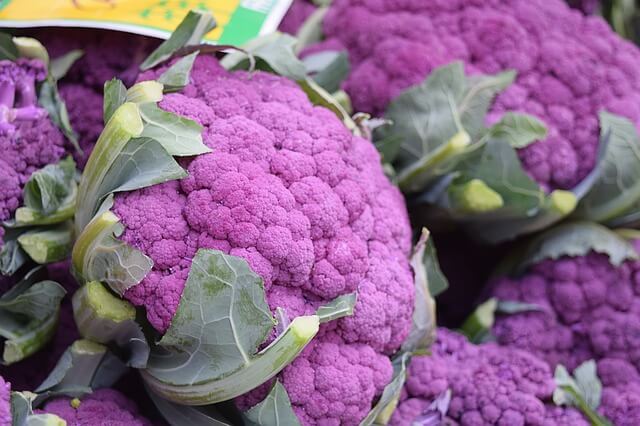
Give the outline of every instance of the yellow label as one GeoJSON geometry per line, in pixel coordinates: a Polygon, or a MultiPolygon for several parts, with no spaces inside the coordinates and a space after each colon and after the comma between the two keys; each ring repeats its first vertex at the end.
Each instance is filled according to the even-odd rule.
{"type": "Polygon", "coordinates": [[[206,41],[228,44],[242,44],[256,36],[275,31],[292,0],[0,0],[0,27],[68,26],[90,27],[120,30],[151,36],[166,38],[181,21],[189,10],[194,9],[211,11],[216,20],[217,27],[207,35],[206,41]]]}

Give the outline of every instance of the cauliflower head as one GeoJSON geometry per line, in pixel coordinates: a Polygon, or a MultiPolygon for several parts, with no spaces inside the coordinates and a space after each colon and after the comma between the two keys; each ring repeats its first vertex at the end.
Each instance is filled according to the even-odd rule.
{"type": "Polygon", "coordinates": [[[407,425],[418,420],[426,413],[434,400],[447,391],[451,390],[451,398],[444,424],[477,425],[589,425],[578,411],[552,406],[550,402],[555,385],[551,370],[544,362],[527,352],[490,343],[476,346],[468,342],[465,337],[449,330],[440,328],[438,332],[437,340],[432,347],[432,355],[413,358],[408,371],[408,376],[399,405],[391,420],[392,425],[407,425]]]}
{"type": "MultiPolygon", "coordinates": [[[[393,374],[389,356],[399,348],[411,328],[414,292],[413,276],[408,261],[412,234],[402,197],[384,176],[376,150],[369,142],[350,133],[331,111],[313,105],[295,83],[269,73],[226,72],[213,57],[201,56],[196,59],[188,85],[179,93],[167,94],[158,105],[165,110],[192,119],[203,127],[203,142],[214,151],[183,162],[189,177],[114,196],[114,211],[125,228],[120,238],[153,259],[153,268],[142,281],[125,293],[125,298],[146,310],[148,320],[160,332],[167,330],[176,311],[196,250],[203,248],[215,249],[245,259],[254,271],[263,278],[268,303],[272,311],[282,308],[289,319],[314,312],[320,305],[346,293],[359,292],[354,315],[322,325],[319,335],[279,377],[289,394],[295,411],[304,424],[358,424],[393,374]]],[[[140,81],[158,77],[165,67],[140,75],[140,81]]]]}
{"type": "Polygon", "coordinates": [[[526,171],[546,190],[574,188],[593,168],[597,157],[599,134],[598,111],[606,110],[626,117],[640,124],[640,78],[635,71],[640,60],[637,47],[619,37],[601,18],[584,16],[581,12],[571,9],[561,0],[441,0],[433,1],[409,0],[390,2],[378,0],[335,0],[324,20],[327,49],[347,48],[352,70],[343,87],[349,93],[355,110],[381,115],[389,102],[409,87],[422,82],[433,69],[456,60],[462,60],[468,73],[494,74],[506,70],[516,70],[517,80],[495,100],[489,120],[496,120],[506,111],[529,113],[541,119],[549,129],[548,137],[519,150],[518,154],[526,171]]]}

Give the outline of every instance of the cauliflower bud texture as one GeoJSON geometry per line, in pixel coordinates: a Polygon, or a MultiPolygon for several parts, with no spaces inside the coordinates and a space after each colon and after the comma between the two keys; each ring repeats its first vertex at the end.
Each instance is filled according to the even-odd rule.
{"type": "Polygon", "coordinates": [[[604,110],[627,117],[636,123],[640,123],[640,77],[636,71],[640,60],[638,48],[622,39],[599,17],[588,17],[570,8],[561,0],[405,0],[392,2],[381,0],[335,0],[323,24],[326,40],[324,48],[331,50],[347,48],[352,70],[343,87],[349,93],[355,110],[381,115],[390,101],[411,86],[421,83],[434,69],[456,60],[462,60],[468,73],[494,74],[506,70],[516,70],[517,80],[495,100],[489,120],[496,120],[506,111],[529,113],[544,121],[549,130],[548,137],[517,151],[525,169],[546,190],[574,188],[593,168],[597,157],[599,137],[598,112],[604,110]]]}
{"type": "MultiPolygon", "coordinates": [[[[358,291],[358,299],[353,316],[327,323],[305,351],[280,375],[298,418],[305,424],[357,424],[370,409],[375,397],[391,379],[392,367],[388,356],[398,349],[410,330],[413,305],[413,278],[408,262],[412,234],[402,197],[384,176],[376,150],[368,141],[352,135],[330,110],[314,106],[294,82],[268,73],[226,72],[213,57],[199,56],[192,70],[189,84],[181,93],[167,94],[159,107],[197,121],[203,128],[203,140],[214,151],[184,162],[189,177],[116,196],[113,210],[126,228],[121,238],[150,257],[155,265],[142,282],[125,293],[125,297],[136,305],[145,307],[150,323],[161,332],[167,329],[176,311],[194,255],[199,248],[213,248],[245,259],[264,280],[267,302],[273,311],[280,306],[289,319],[314,312],[316,308],[340,295],[358,291]]],[[[259,401],[266,391],[261,388],[237,401],[245,407],[259,401]]],[[[143,74],[139,80],[154,79],[164,68],[143,74]]]]}

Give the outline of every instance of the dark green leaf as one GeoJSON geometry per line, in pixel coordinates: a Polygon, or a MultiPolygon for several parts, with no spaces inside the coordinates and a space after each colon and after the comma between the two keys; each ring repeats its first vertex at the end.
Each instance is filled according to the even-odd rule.
{"type": "Polygon", "coordinates": [[[530,115],[520,113],[506,112],[500,120],[488,130],[492,137],[506,140],[513,147],[518,149],[523,148],[536,141],[546,138],[547,134],[547,129],[544,123],[535,117],[530,115]]]}
{"type": "Polygon", "coordinates": [[[46,344],[54,334],[58,319],[60,303],[65,294],[65,290],[58,284],[52,281],[43,281],[35,282],[39,272],[35,270],[28,274],[10,290],[0,298],[0,336],[4,337],[3,363],[10,364],[21,360],[36,352],[46,344]]]}
{"type": "Polygon", "coordinates": [[[393,362],[394,371],[391,382],[385,388],[377,403],[364,419],[361,421],[360,426],[367,426],[377,424],[386,425],[388,422],[400,399],[402,389],[406,380],[408,365],[410,361],[410,355],[407,353],[403,353],[396,358],[393,362]]]}
{"type": "Polygon", "coordinates": [[[79,49],[74,49],[59,57],[51,60],[50,65],[50,73],[54,80],[58,81],[65,76],[74,63],[84,55],[83,51],[79,49]]]}
{"type": "Polygon", "coordinates": [[[564,256],[574,257],[587,255],[590,251],[606,254],[613,265],[618,266],[625,261],[638,259],[638,254],[630,243],[621,237],[602,226],[593,223],[583,222],[575,222],[561,225],[543,233],[531,241],[519,258],[515,272],[522,272],[529,266],[537,263],[545,259],[557,259],[564,256]]]}
{"type": "Polygon", "coordinates": [[[6,60],[15,61],[18,57],[18,50],[15,44],[11,35],[6,33],[0,33],[0,60],[6,60]]]}
{"type": "Polygon", "coordinates": [[[147,388],[147,392],[154,404],[165,420],[172,426],[182,426],[186,425],[193,426],[232,426],[232,423],[221,415],[213,405],[198,407],[187,406],[173,403],[158,396],[147,388]]]}
{"type": "Polygon", "coordinates": [[[353,311],[357,301],[357,293],[346,294],[338,297],[331,302],[318,308],[316,314],[319,318],[321,323],[327,322],[347,316],[353,315],[353,311]]]}
{"type": "Polygon", "coordinates": [[[211,13],[207,11],[190,10],[168,39],[165,41],[147,57],[140,67],[141,70],[147,70],[170,58],[178,50],[186,46],[198,44],[207,33],[216,27],[216,23],[211,13]]]}
{"type": "Polygon", "coordinates": [[[169,155],[176,156],[191,156],[211,152],[211,149],[204,145],[201,133],[203,128],[193,121],[172,113],[161,110],[155,103],[147,103],[139,105],[140,113],[144,121],[144,129],[141,136],[153,139],[161,145],[169,155]]]}
{"type": "MultiPolygon", "coordinates": [[[[180,361],[169,370],[157,369],[155,376],[179,384],[191,384],[222,377],[248,363],[275,324],[265,298],[262,279],[252,271],[245,260],[224,254],[218,251],[200,249],[194,258],[177,312],[174,316],[170,326],[160,341],[160,345],[173,351],[175,356],[173,362],[180,361]],[[208,368],[203,368],[202,360],[207,360],[208,368]],[[226,348],[221,351],[221,345],[226,348]]],[[[160,367],[152,357],[150,361],[150,368],[160,367]]]]}
{"type": "MultiPolygon", "coordinates": [[[[260,69],[278,74],[296,81],[300,81],[306,78],[305,66],[298,58],[294,51],[297,41],[295,38],[287,34],[278,33],[274,33],[266,36],[259,37],[244,45],[243,49],[250,55],[257,59],[256,67],[260,69]]],[[[235,52],[226,56],[221,60],[221,64],[228,70],[245,69],[249,69],[251,61],[247,58],[247,54],[242,52],[235,52]]]]}
{"type": "Polygon", "coordinates": [[[477,343],[482,343],[488,340],[491,335],[491,328],[493,327],[495,320],[495,315],[498,304],[497,298],[491,298],[479,305],[471,315],[464,322],[460,330],[469,340],[470,342],[477,343]]]}
{"type": "Polygon", "coordinates": [[[271,390],[264,400],[243,413],[246,426],[297,426],[301,425],[297,417],[292,408],[290,399],[284,386],[277,380],[271,390]]]}
{"type": "Polygon", "coordinates": [[[634,124],[627,119],[605,112],[600,112],[601,140],[610,135],[606,152],[602,161],[599,177],[589,192],[581,201],[575,213],[576,217],[599,222],[606,222],[614,220],[619,216],[627,213],[640,199],[640,139],[634,124]]]}
{"type": "Polygon", "coordinates": [[[170,92],[179,91],[189,83],[190,73],[195,60],[200,51],[196,51],[183,57],[177,61],[170,67],[158,78],[158,82],[163,84],[165,93],[170,92]]]}
{"type": "Polygon", "coordinates": [[[47,392],[51,395],[63,395],[71,397],[78,397],[90,392],[95,389],[113,386],[126,371],[125,365],[116,358],[105,346],[86,340],[77,340],[64,352],[56,366],[35,392],[41,393],[47,392]]]}
{"type": "Polygon", "coordinates": [[[107,123],[113,114],[126,100],[127,90],[123,82],[114,77],[113,79],[104,83],[103,119],[105,124],[107,123]]]}
{"type": "Polygon", "coordinates": [[[73,145],[77,152],[82,152],[82,151],[79,145],[77,136],[70,123],[67,110],[66,105],[59,94],[56,83],[50,75],[41,85],[38,101],[41,106],[47,110],[50,118],[53,122],[62,132],[65,136],[73,145]]]}
{"type": "Polygon", "coordinates": [[[14,229],[6,229],[3,246],[0,249],[0,274],[7,276],[13,275],[21,267],[28,261],[28,257],[18,243],[17,239],[24,230],[14,229]]]}
{"type": "Polygon", "coordinates": [[[48,215],[54,213],[66,200],[66,199],[73,190],[75,173],[75,163],[71,157],[68,157],[56,164],[50,164],[41,169],[34,172],[26,183],[23,191],[24,205],[44,215],[48,215]]]}
{"type": "Polygon", "coordinates": [[[342,82],[347,76],[350,70],[350,66],[347,54],[342,51],[325,51],[303,57],[303,62],[307,72],[312,77],[315,82],[329,93],[333,93],[339,90],[342,82]]]}
{"type": "Polygon", "coordinates": [[[428,349],[435,339],[436,322],[435,311],[435,302],[430,291],[430,287],[429,278],[438,275],[439,269],[437,265],[437,261],[431,257],[434,251],[430,250],[427,254],[427,242],[429,237],[429,233],[427,229],[423,228],[421,235],[415,247],[410,261],[414,274],[415,298],[412,320],[412,327],[408,336],[402,346],[402,351],[411,353],[418,352],[423,352],[428,349]],[[432,270],[431,275],[428,269],[432,270]]]}

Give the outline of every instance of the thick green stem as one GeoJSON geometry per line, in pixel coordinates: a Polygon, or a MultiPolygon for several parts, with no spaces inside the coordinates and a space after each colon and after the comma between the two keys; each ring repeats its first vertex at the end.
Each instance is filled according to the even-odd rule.
{"type": "Polygon", "coordinates": [[[98,194],[98,188],[114,162],[124,147],[130,139],[139,136],[143,130],[143,123],[137,105],[131,102],[124,102],[114,113],[101,134],[88,161],[80,183],[76,212],[76,233],[80,234],[84,227],[88,224],[96,210],[103,194],[98,194]]]}
{"type": "Polygon", "coordinates": [[[82,232],[77,239],[73,247],[72,254],[72,264],[75,272],[80,276],[84,276],[85,268],[93,246],[98,242],[101,241],[105,234],[113,231],[113,226],[119,222],[118,217],[110,211],[106,211],[93,219],[84,228],[82,232]]]}
{"type": "Polygon", "coordinates": [[[38,264],[47,264],[63,260],[68,257],[73,245],[72,226],[68,225],[62,225],[53,229],[29,231],[19,236],[17,240],[23,250],[38,264]]]}

